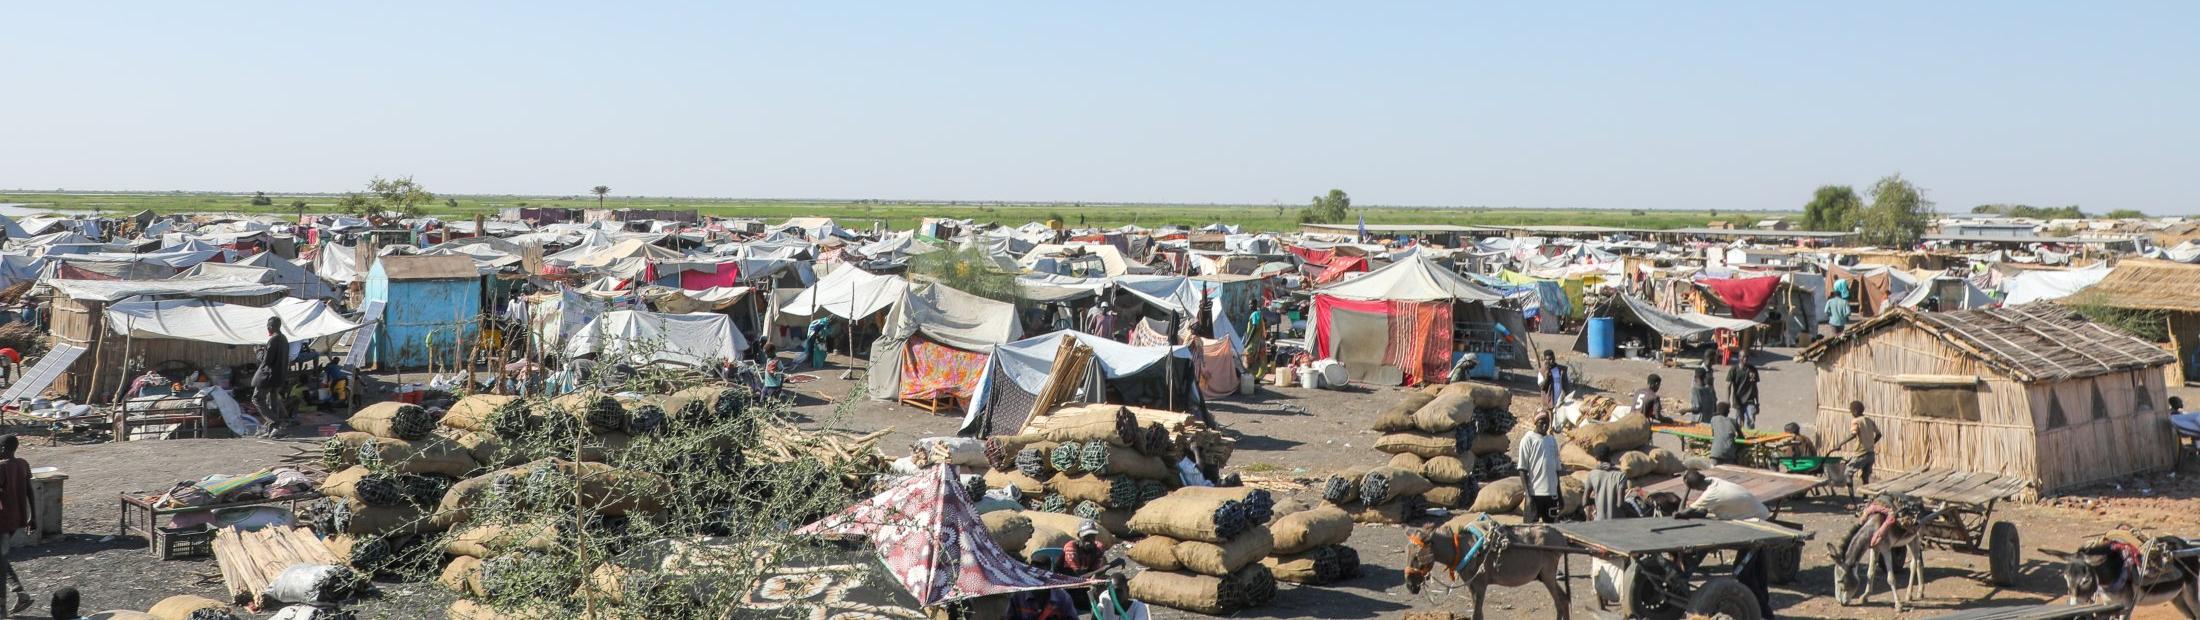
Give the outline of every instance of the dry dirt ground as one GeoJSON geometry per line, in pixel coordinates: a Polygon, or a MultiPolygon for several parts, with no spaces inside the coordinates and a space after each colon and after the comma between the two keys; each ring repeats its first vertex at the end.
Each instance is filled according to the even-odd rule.
{"type": "MultiPolygon", "coordinates": [[[[158,562],[139,540],[114,537],[119,491],[154,492],[178,481],[216,473],[238,473],[273,464],[315,444],[313,439],[213,439],[49,446],[36,439],[27,441],[22,454],[36,466],[55,466],[67,474],[66,537],[11,553],[23,579],[42,601],[27,617],[43,617],[43,596],[57,587],[71,585],[84,591],[85,609],[142,609],[171,594],[188,593],[219,597],[219,574],[210,558],[158,562]]],[[[2181,476],[2165,475],[2039,503],[2005,508],[2005,519],[2020,525],[2025,542],[2025,575],[2014,589],[1993,589],[1976,576],[1985,569],[1984,556],[1941,550],[1927,551],[1929,585],[1919,610],[1895,615],[1883,595],[1871,606],[1843,607],[1834,603],[1822,542],[1813,542],[1796,585],[1775,588],[1774,600],[1783,618],[1927,618],[1956,609],[2046,600],[2062,589],[2059,567],[2037,549],[2069,549],[2085,537],[2125,522],[2154,530],[2200,536],[2200,469],[2187,468],[2181,476]]],[[[1339,391],[1264,388],[1257,397],[1234,397],[1209,404],[1219,421],[1240,440],[1231,468],[1249,476],[1312,481],[1344,467],[1378,463],[1387,457],[1367,448],[1376,435],[1364,427],[1373,414],[1399,396],[1399,389],[1354,387],[1339,391]]],[[[1362,525],[1351,539],[1367,566],[1364,575],[1339,585],[1315,588],[1285,585],[1271,606],[1237,614],[1247,618],[1391,618],[1411,610],[1469,610],[1464,591],[1407,595],[1403,587],[1404,531],[1401,527],[1362,525]]],[[[960,416],[936,415],[885,401],[849,398],[858,381],[841,380],[838,365],[796,388],[803,423],[866,431],[893,427],[888,450],[900,451],[912,438],[954,433],[960,416]]],[[[1813,401],[1811,369],[1778,352],[1766,355],[1764,427],[1795,420],[1808,427],[1813,401]]],[[[363,618],[435,618],[447,596],[420,584],[382,584],[384,594],[351,607],[363,618]]],[[[1670,391],[1686,382],[1686,371],[1656,368],[1647,362],[1571,359],[1591,388],[1632,391],[1650,371],[1663,375],[1670,391]]],[[[1845,527],[1850,515],[1846,499],[1812,499],[1790,503],[1783,517],[1825,537],[1845,527]]],[[[1548,618],[1556,615],[1543,588],[1492,589],[1486,611],[1494,618],[1548,618]]],[[[1588,618],[1595,607],[1585,580],[1576,579],[1573,611],[1588,618]]],[[[2139,618],[2176,618],[2173,609],[2147,609],[2139,618]]],[[[1156,610],[1159,618],[1195,617],[1171,610],[1156,610]]],[[[1588,563],[1576,559],[1572,571],[1585,575],[1588,563]]]]}

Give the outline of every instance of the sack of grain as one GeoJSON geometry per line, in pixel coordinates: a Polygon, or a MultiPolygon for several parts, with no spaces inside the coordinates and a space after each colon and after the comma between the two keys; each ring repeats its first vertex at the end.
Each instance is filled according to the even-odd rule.
{"type": "Polygon", "coordinates": [[[1422,494],[1423,500],[1430,506],[1454,509],[1464,507],[1470,498],[1467,489],[1459,485],[1442,485],[1434,488],[1422,494]]]}
{"type": "Polygon", "coordinates": [[[520,400],[517,396],[482,394],[473,394],[460,399],[449,408],[441,419],[440,424],[445,427],[464,431],[490,433],[494,431],[493,420],[499,410],[520,400]]]}
{"type": "Polygon", "coordinates": [[[1072,534],[1053,527],[1035,522],[1031,534],[1023,547],[1013,553],[1028,563],[1035,563],[1034,558],[1039,557],[1044,551],[1061,549],[1075,539],[1072,534]]]}
{"type": "Polygon", "coordinates": [[[328,496],[357,500],[367,505],[382,506],[395,505],[405,501],[405,497],[394,476],[375,474],[365,467],[354,466],[330,474],[321,484],[321,492],[328,496]]]}
{"type": "Polygon", "coordinates": [[[1647,416],[1637,412],[1627,414],[1615,421],[1586,425],[1575,429],[1569,433],[1569,442],[1592,450],[1598,446],[1603,446],[1608,453],[1616,453],[1641,447],[1649,443],[1651,436],[1651,422],[1647,416]]]}
{"type": "Polygon", "coordinates": [[[478,590],[481,559],[471,556],[459,556],[446,565],[437,578],[437,583],[455,593],[468,594],[475,596],[487,596],[478,590]]]}
{"type": "MultiPolygon", "coordinates": [[[[1450,435],[1431,435],[1414,432],[1399,432],[1382,435],[1375,441],[1374,448],[1378,451],[1390,454],[1410,453],[1425,458],[1440,456],[1455,456],[1459,454],[1458,439],[1450,435]]],[[[1504,440],[1499,436],[1498,440],[1501,445],[1504,440]]]]}
{"type": "Polygon", "coordinates": [[[1433,483],[1442,484],[1457,484],[1469,478],[1473,472],[1466,462],[1457,457],[1449,456],[1440,456],[1428,459],[1421,465],[1420,472],[1433,483]]]}
{"type": "Polygon", "coordinates": [[[1559,461],[1567,471],[1584,471],[1596,469],[1601,462],[1587,450],[1578,444],[1572,443],[1565,443],[1560,446],[1559,453],[1559,461]]]}
{"type": "Polygon", "coordinates": [[[559,547],[560,539],[557,528],[548,522],[520,524],[485,524],[473,526],[459,532],[445,543],[444,552],[450,555],[488,558],[515,550],[551,551],[559,547]]]}
{"type": "Polygon", "coordinates": [[[1226,543],[1218,544],[1200,541],[1180,541],[1176,548],[1177,559],[1183,570],[1199,574],[1218,576],[1227,575],[1270,554],[1273,548],[1272,536],[1266,527],[1253,527],[1226,543]]]}
{"type": "Polygon", "coordinates": [[[1469,448],[1469,452],[1475,456],[1505,453],[1511,449],[1511,443],[1505,435],[1487,434],[1476,434],[1469,448]]]}
{"type": "Polygon", "coordinates": [[[409,440],[416,440],[428,436],[437,426],[436,418],[420,406],[408,403],[389,401],[367,406],[350,417],[346,422],[354,430],[385,438],[409,440]]]}
{"type": "Polygon", "coordinates": [[[161,600],[147,612],[152,616],[161,620],[233,620],[237,617],[230,606],[208,598],[189,595],[177,595],[161,600]]]}
{"type": "Polygon", "coordinates": [[[1419,516],[1424,507],[1419,496],[1415,495],[1400,498],[1391,502],[1370,506],[1366,506],[1352,513],[1352,517],[1355,523],[1377,524],[1402,524],[1419,516]]]}
{"type": "Polygon", "coordinates": [[[1322,493],[1323,499],[1331,504],[1340,505],[1349,504],[1358,501],[1358,489],[1363,476],[1371,468],[1355,466],[1333,474],[1325,481],[1322,493]]]}
{"type": "Polygon", "coordinates": [[[1348,546],[1340,545],[1331,545],[1316,548],[1297,554],[1278,554],[1262,560],[1262,564],[1270,569],[1276,580],[1307,585],[1325,585],[1358,576],[1360,569],[1360,561],[1357,551],[1348,546]]]}
{"type": "Polygon", "coordinates": [[[1186,494],[1180,491],[1150,502],[1134,514],[1129,524],[1132,529],[1142,534],[1167,536],[1181,540],[1198,540],[1216,543],[1227,542],[1248,528],[1259,524],[1252,521],[1243,502],[1224,497],[1186,494]]]}
{"type": "Polygon", "coordinates": [[[1227,576],[1220,577],[1161,571],[1144,571],[1129,580],[1127,587],[1130,598],[1152,604],[1197,613],[1212,615],[1227,615],[1243,609],[1265,605],[1275,593],[1274,577],[1265,567],[1255,563],[1227,576]]]}
{"type": "Polygon", "coordinates": [[[1128,558],[1149,570],[1170,571],[1181,571],[1181,566],[1176,557],[1176,549],[1179,542],[1171,538],[1156,535],[1147,537],[1132,544],[1125,554],[1128,558]]]}
{"type": "Polygon", "coordinates": [[[1032,537],[1035,527],[1031,519],[1017,512],[1007,511],[996,511],[983,514],[981,518],[989,535],[1001,549],[1013,552],[1023,549],[1032,537]]]}
{"type": "Polygon", "coordinates": [[[1383,433],[1407,431],[1414,430],[1414,413],[1434,399],[1433,395],[1418,391],[1408,393],[1399,401],[1377,415],[1371,429],[1383,433]]]}
{"type": "MultiPolygon", "coordinates": [[[[1035,527],[1049,527],[1060,531],[1075,534],[1088,519],[1069,514],[1034,511],[1023,511],[1023,515],[1032,520],[1035,527]]],[[[1118,541],[1112,530],[1099,523],[1097,519],[1089,519],[1097,525],[1102,525],[1099,538],[1102,543],[1111,546],[1115,545],[1118,541]]]]}
{"type": "Polygon", "coordinates": [[[1341,544],[1349,539],[1353,531],[1353,522],[1350,514],[1340,508],[1325,506],[1283,516],[1277,519],[1269,528],[1274,547],[1272,553],[1282,555],[1298,553],[1322,546],[1341,544]]]}
{"type": "MultiPolygon", "coordinates": [[[[1418,472],[1422,470],[1424,461],[1421,457],[1411,453],[1399,453],[1392,456],[1388,464],[1391,467],[1418,472]]],[[[1435,457],[1439,458],[1452,458],[1450,457],[1435,457]]]]}
{"type": "MultiPolygon", "coordinates": [[[[1087,474],[1058,474],[1047,482],[1048,488],[1072,502],[1088,501],[1113,506],[1111,493],[1118,484],[1118,480],[1087,474]]],[[[1131,485],[1135,497],[1136,482],[1123,478],[1119,483],[1131,485]]]]}
{"type": "Polygon", "coordinates": [[[1515,514],[1525,500],[1525,485],[1518,477],[1507,477],[1488,482],[1482,485],[1468,511],[1495,514],[1515,514]]]}
{"type": "Polygon", "coordinates": [[[1626,477],[1630,479],[1638,478],[1655,472],[1657,465],[1656,460],[1646,453],[1638,451],[1628,451],[1619,454],[1618,458],[1614,461],[1617,468],[1626,477]]]}
{"type": "Polygon", "coordinates": [[[1417,472],[1386,466],[1372,470],[1363,478],[1359,495],[1362,502],[1369,504],[1382,504],[1400,497],[1420,495],[1433,488],[1433,484],[1417,472]]]}
{"type": "Polygon", "coordinates": [[[1653,463],[1652,473],[1663,475],[1677,475],[1685,472],[1687,468],[1682,459],[1674,453],[1663,448],[1651,448],[1646,454],[1652,459],[1653,463]]]}
{"type": "Polygon", "coordinates": [[[554,398],[548,404],[555,410],[572,417],[594,432],[602,433],[613,432],[624,433],[629,425],[629,414],[623,404],[615,398],[605,393],[592,391],[581,391],[554,398]]]}
{"type": "Polygon", "coordinates": [[[990,471],[985,474],[985,484],[990,489],[1006,488],[1010,487],[1017,488],[1023,497],[1040,497],[1046,492],[1045,484],[1016,471],[1006,472],[990,471]]]}
{"type": "Polygon", "coordinates": [[[1470,425],[1475,423],[1475,410],[1470,396],[1462,394],[1445,394],[1437,397],[1416,411],[1413,416],[1414,428],[1422,433],[1439,434],[1452,432],[1461,425],[1470,425]]]}
{"type": "Polygon", "coordinates": [[[1560,479],[1560,514],[1564,516],[1574,515],[1585,505],[1586,495],[1586,484],[1580,477],[1569,475],[1560,479]]]}

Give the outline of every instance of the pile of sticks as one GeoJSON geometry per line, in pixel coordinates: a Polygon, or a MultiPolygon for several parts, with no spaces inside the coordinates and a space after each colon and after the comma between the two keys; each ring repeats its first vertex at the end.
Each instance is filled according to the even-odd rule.
{"type": "Polygon", "coordinates": [[[346,565],[307,528],[287,526],[271,526],[251,531],[241,531],[233,526],[216,532],[212,546],[226,589],[233,602],[261,603],[257,599],[275,577],[294,564],[346,565]]]}
{"type": "Polygon", "coordinates": [[[1048,375],[1049,379],[1037,395],[1029,417],[1034,418],[1043,416],[1050,412],[1058,405],[1068,400],[1084,381],[1086,370],[1094,355],[1090,347],[1080,344],[1074,337],[1066,335],[1048,375]]]}
{"type": "Polygon", "coordinates": [[[805,456],[813,457],[830,464],[848,464],[841,482],[849,489],[865,489],[871,482],[869,475],[886,470],[888,461],[877,444],[895,430],[888,428],[858,436],[847,432],[827,429],[805,430],[784,424],[775,423],[762,425],[759,430],[759,440],[748,456],[749,462],[782,462],[793,461],[805,456]]]}

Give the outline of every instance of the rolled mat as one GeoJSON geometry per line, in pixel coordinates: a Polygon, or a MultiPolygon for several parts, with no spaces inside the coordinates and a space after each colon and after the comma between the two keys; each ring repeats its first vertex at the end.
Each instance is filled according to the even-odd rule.
{"type": "Polygon", "coordinates": [[[321,490],[324,495],[357,500],[369,506],[392,506],[406,501],[406,497],[393,475],[375,474],[363,466],[353,466],[333,473],[322,483],[321,490]]]}
{"type": "Polygon", "coordinates": [[[1272,554],[1285,555],[1299,553],[1323,546],[1341,544],[1350,539],[1354,526],[1351,515],[1342,509],[1330,505],[1282,516],[1268,528],[1273,542],[1272,554]]]}
{"type": "Polygon", "coordinates": [[[1175,546],[1176,559],[1184,571],[1217,577],[1228,575],[1272,553],[1274,540],[1266,527],[1254,527],[1248,529],[1227,543],[1218,544],[1200,541],[1181,541],[1175,546]]]}
{"type": "MultiPolygon", "coordinates": [[[[1374,442],[1374,449],[1388,454],[1411,453],[1424,458],[1439,456],[1455,456],[1459,454],[1459,440],[1451,435],[1432,435],[1415,432],[1399,432],[1382,435],[1374,442]]],[[[1503,437],[1498,437],[1499,444],[1503,444],[1503,437]]]]}
{"type": "Polygon", "coordinates": [[[1569,432],[1569,441],[1590,450],[1602,445],[1608,452],[1613,454],[1638,448],[1648,444],[1651,438],[1650,419],[1639,413],[1631,413],[1615,421],[1582,426],[1569,432]]]}
{"type": "Polygon", "coordinates": [[[1475,499],[1467,511],[1494,514],[1509,514],[1516,513],[1525,499],[1525,485],[1518,477],[1508,477],[1484,483],[1478,491],[1475,499]]]}
{"type": "Polygon", "coordinates": [[[208,598],[190,595],[178,595],[166,598],[155,604],[147,613],[160,620],[231,620],[237,617],[230,606],[208,598]]]}
{"type": "Polygon", "coordinates": [[[422,439],[433,432],[438,425],[437,419],[425,409],[417,405],[393,401],[388,401],[367,406],[350,417],[346,423],[353,429],[379,437],[408,440],[422,439]]]}
{"type": "Polygon", "coordinates": [[[1064,473],[1077,473],[1083,471],[1082,464],[1083,444],[1075,441],[1066,441],[1060,443],[1051,450],[1048,455],[1048,462],[1054,470],[1064,473]]]}
{"type": "Polygon", "coordinates": [[[1362,480],[1360,491],[1360,501],[1369,504],[1382,504],[1401,497],[1420,495],[1433,488],[1433,483],[1416,472],[1395,467],[1385,466],[1370,471],[1362,480]]]}
{"type": "Polygon", "coordinates": [[[1309,585],[1325,585],[1356,577],[1360,570],[1360,561],[1357,551],[1341,544],[1315,548],[1298,554],[1280,554],[1262,560],[1262,565],[1268,567],[1276,580],[1309,585]]]}
{"type": "MultiPolygon", "coordinates": [[[[1411,453],[1399,453],[1392,456],[1387,466],[1418,472],[1422,470],[1425,460],[1421,457],[1411,453]]],[[[1433,457],[1437,458],[1453,458],[1451,457],[1433,457]]]]}
{"type": "Polygon", "coordinates": [[[499,410],[520,400],[517,396],[482,394],[473,394],[460,399],[449,408],[440,421],[441,426],[459,430],[475,432],[494,432],[495,428],[493,422],[499,410]]]}
{"type": "Polygon", "coordinates": [[[1472,474],[1472,470],[1465,462],[1456,457],[1443,456],[1428,459],[1424,462],[1419,471],[1433,483],[1442,484],[1456,484],[1467,480],[1472,474]]]}
{"type": "Polygon", "coordinates": [[[1645,454],[1653,460],[1653,473],[1665,475],[1677,475],[1685,472],[1687,468],[1682,459],[1674,453],[1663,448],[1652,448],[1645,454]]]}
{"type": "Polygon", "coordinates": [[[396,486],[401,490],[405,502],[424,507],[435,507],[451,485],[456,483],[456,478],[440,474],[400,474],[395,478],[396,486]]]}
{"type": "Polygon", "coordinates": [[[1012,487],[1018,489],[1024,497],[1037,497],[1043,495],[1046,491],[1046,484],[1017,472],[988,472],[985,476],[985,483],[988,488],[1001,488],[1012,487]]]}
{"type": "Polygon", "coordinates": [[[623,405],[616,399],[600,392],[584,391],[561,396],[550,401],[550,406],[584,423],[594,432],[624,432],[629,424],[628,413],[623,405]]]}
{"type": "Polygon", "coordinates": [[[1125,551],[1125,556],[1149,570],[1174,571],[1181,570],[1181,566],[1175,555],[1179,541],[1163,536],[1147,536],[1133,544],[1125,551]]]}
{"type": "Polygon", "coordinates": [[[1219,577],[1163,571],[1144,571],[1131,578],[1127,584],[1130,597],[1150,604],[1210,615],[1224,615],[1245,609],[1265,605],[1274,597],[1275,579],[1265,566],[1255,563],[1227,576],[1219,577]]]}
{"type": "Polygon", "coordinates": [[[993,511],[980,516],[989,535],[1002,549],[1013,553],[1024,548],[1034,534],[1034,524],[1030,518],[1016,511],[993,511]]]}
{"type": "Polygon", "coordinates": [[[1402,524],[1420,515],[1423,507],[1418,495],[1399,498],[1391,502],[1365,507],[1353,513],[1354,523],[1383,524],[1402,524]]]}
{"type": "MultiPolygon", "coordinates": [[[[1074,534],[1087,519],[1077,517],[1073,515],[1041,512],[1025,511],[1024,515],[1032,520],[1035,527],[1043,526],[1074,534]]],[[[1094,520],[1096,525],[1102,525],[1100,539],[1105,544],[1112,546],[1118,542],[1117,538],[1112,534],[1112,530],[1094,520]]]]}
{"type": "Polygon", "coordinates": [[[1451,432],[1462,425],[1474,426],[1478,423],[1476,410],[1469,395],[1461,394],[1446,394],[1437,397],[1413,413],[1413,429],[1425,433],[1438,434],[1451,432]]]}
{"type": "Polygon", "coordinates": [[[1332,504],[1341,505],[1358,501],[1359,488],[1361,480],[1370,468],[1364,467],[1352,467],[1333,474],[1325,482],[1322,494],[1324,500],[1332,504]]]}
{"type": "Polygon", "coordinates": [[[1414,430],[1413,414],[1434,399],[1434,395],[1416,391],[1407,393],[1405,397],[1377,415],[1371,429],[1383,433],[1407,431],[1414,430]]]}
{"type": "Polygon", "coordinates": [[[1139,450],[1146,454],[1159,457],[1172,455],[1175,450],[1175,437],[1159,421],[1148,423],[1144,430],[1143,436],[1139,450]]]}

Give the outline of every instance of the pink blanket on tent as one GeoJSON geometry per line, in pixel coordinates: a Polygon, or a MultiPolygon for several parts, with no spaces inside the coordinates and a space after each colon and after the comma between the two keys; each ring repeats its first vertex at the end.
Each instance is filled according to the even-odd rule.
{"type": "Polygon", "coordinates": [[[798,529],[795,535],[844,537],[871,540],[889,573],[925,607],[981,596],[1089,585],[1091,581],[1047,572],[1011,556],[994,542],[949,466],[942,465],[922,474],[912,476],[870,499],[854,505],[844,511],[798,529]]]}
{"type": "Polygon", "coordinates": [[[1730,307],[1734,319],[1754,320],[1764,309],[1780,281],[1775,275],[1765,277],[1726,279],[1709,279],[1698,281],[1718,295],[1720,299],[1730,307]]]}
{"type": "Polygon", "coordinates": [[[717,264],[715,271],[684,271],[679,274],[681,288],[687,290],[700,290],[717,287],[730,287],[739,285],[739,264],[734,262],[717,264]]]}
{"type": "Polygon", "coordinates": [[[973,393],[982,374],[987,358],[984,354],[962,350],[932,342],[919,336],[911,338],[907,344],[901,369],[901,385],[899,397],[905,399],[927,399],[947,395],[968,399],[973,393]]]}

